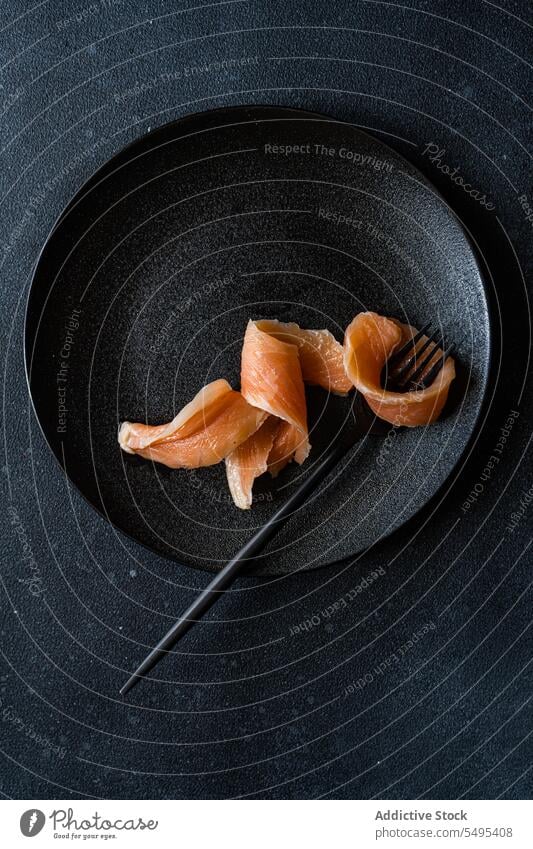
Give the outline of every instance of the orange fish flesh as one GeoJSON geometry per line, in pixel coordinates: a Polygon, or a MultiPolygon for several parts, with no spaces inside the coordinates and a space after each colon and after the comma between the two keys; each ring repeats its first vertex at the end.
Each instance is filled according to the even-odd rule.
{"type": "MultiPolygon", "coordinates": [[[[386,391],[381,384],[382,370],[390,356],[416,335],[416,328],[371,312],[356,315],[346,331],[343,347],[327,330],[304,330],[296,324],[272,320],[248,321],[241,357],[241,392],[235,391],[223,378],[208,384],[167,424],[156,426],[124,422],[119,429],[119,444],[123,450],[164,464],[172,468],[194,468],[215,464],[225,459],[228,484],[235,504],[242,509],[251,508],[253,481],[268,470],[274,478],[292,460],[302,464],[310,451],[304,383],[318,385],[336,394],[345,395],[354,387],[361,392],[376,415],[394,425],[412,427],[429,424],[438,418],[447,399],[450,384],[455,376],[455,363],[449,356],[431,386],[406,393],[386,391]]],[[[442,353],[438,348],[420,380],[442,353]]],[[[428,337],[422,336],[414,351],[420,349],[428,337]]]]}
{"type": "Polygon", "coordinates": [[[173,468],[195,468],[213,465],[219,462],[246,440],[261,426],[267,417],[267,413],[249,405],[240,392],[234,391],[226,380],[220,379],[205,386],[178,414],[170,423],[157,426],[126,422],[121,425],[118,438],[121,448],[128,453],[133,453],[173,468]]]}
{"type": "Polygon", "coordinates": [[[255,479],[267,471],[269,467],[269,459],[277,430],[281,421],[270,415],[259,429],[227,456],[225,460],[228,485],[234,502],[240,509],[249,509],[252,504],[252,489],[255,479]]]}
{"type": "MultiPolygon", "coordinates": [[[[357,390],[361,392],[376,416],[396,426],[416,427],[430,424],[438,418],[446,402],[450,385],[455,376],[455,365],[452,357],[447,357],[443,367],[429,387],[409,392],[398,392],[386,391],[381,384],[381,374],[386,362],[395,351],[399,349],[418,332],[416,328],[371,312],[357,314],[346,330],[344,345],[344,362],[346,373],[357,390]]],[[[425,375],[443,351],[439,348],[425,370],[425,375]]],[[[423,345],[427,338],[423,336],[416,346],[417,350],[423,345]]]]}
{"type": "Polygon", "coordinates": [[[328,330],[324,329],[317,330],[300,328],[297,323],[283,323],[276,320],[263,320],[255,322],[258,329],[284,342],[297,345],[304,384],[317,385],[335,394],[345,395],[353,388],[352,384],[345,371],[343,359],[344,352],[343,347],[328,330]]]}

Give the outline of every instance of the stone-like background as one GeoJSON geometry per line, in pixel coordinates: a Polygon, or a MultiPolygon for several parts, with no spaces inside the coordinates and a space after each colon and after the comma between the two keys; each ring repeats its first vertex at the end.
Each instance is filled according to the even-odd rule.
{"type": "Polygon", "coordinates": [[[448,0],[388,2],[377,0],[233,0],[211,3],[118,0],[19,2],[0,3],[0,224],[2,379],[2,509],[0,657],[0,794],[17,798],[135,797],[390,798],[523,798],[528,792],[527,752],[531,599],[528,594],[533,483],[526,457],[533,409],[526,376],[530,326],[524,273],[531,260],[532,196],[529,148],[532,16],[528,0],[448,0]],[[24,308],[33,264],[55,218],[85,179],[121,147],[153,127],[193,111],[246,102],[275,103],[324,111],[381,135],[432,179],[478,240],[492,275],[495,328],[504,343],[494,351],[494,392],[480,436],[450,493],[363,559],[274,582],[244,579],[180,645],[178,651],[123,703],[116,690],[139,657],[206,583],[206,574],[159,559],[130,544],[127,556],[118,537],[67,484],[45,445],[30,408],[22,356],[24,308]],[[379,567],[378,577],[346,607],[323,613],[379,567]],[[468,195],[441,167],[445,163],[488,199],[490,208],[468,195]],[[486,471],[508,417],[512,417],[500,463],[486,471]],[[444,152],[433,161],[425,151],[431,142],[444,152]],[[315,624],[295,635],[290,629],[308,620],[315,624]]]}

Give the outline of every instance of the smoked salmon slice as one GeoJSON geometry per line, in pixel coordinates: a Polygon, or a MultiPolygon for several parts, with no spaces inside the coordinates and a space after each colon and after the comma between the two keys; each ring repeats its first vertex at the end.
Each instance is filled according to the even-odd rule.
{"type": "Polygon", "coordinates": [[[280,425],[280,420],[270,415],[259,429],[227,456],[225,460],[228,485],[234,502],[240,509],[249,509],[252,504],[252,489],[255,478],[266,472],[269,466],[268,462],[276,433],[280,425]]]}
{"type": "Polygon", "coordinates": [[[286,422],[280,420],[275,434],[271,451],[268,457],[268,470],[274,479],[286,465],[294,458],[299,462],[304,462],[297,459],[297,454],[300,442],[300,437],[297,431],[290,425],[286,422]]]}
{"type": "Polygon", "coordinates": [[[353,388],[352,384],[345,371],[343,359],[344,352],[343,347],[327,329],[314,330],[301,328],[295,323],[283,323],[276,320],[263,320],[255,322],[256,327],[281,341],[298,346],[302,376],[305,383],[319,386],[336,394],[345,395],[353,388]]]}
{"type": "MultiPolygon", "coordinates": [[[[301,463],[307,458],[310,448],[308,437],[306,399],[298,346],[278,338],[268,332],[263,323],[250,320],[247,326],[241,356],[241,393],[248,403],[286,422],[290,428],[290,436],[294,449],[293,454],[296,462],[301,463]]],[[[293,457],[287,457],[287,463],[293,457]]]]}
{"type": "Polygon", "coordinates": [[[226,458],[227,479],[234,502],[243,509],[248,509],[252,502],[252,489],[255,478],[267,471],[274,477],[293,459],[300,464],[307,458],[310,450],[308,435],[304,381],[322,386],[328,390],[344,394],[353,388],[344,371],[342,347],[327,330],[304,330],[294,323],[282,323],[276,320],[251,321],[248,324],[243,345],[241,363],[241,392],[248,402],[270,414],[270,418],[246,441],[226,458]]]}
{"type": "Polygon", "coordinates": [[[298,348],[295,344],[280,340],[262,328],[263,323],[249,320],[245,334],[241,357],[241,391],[244,398],[251,404],[292,424],[304,435],[307,431],[307,418],[304,386],[298,348]]]}
{"type": "Polygon", "coordinates": [[[172,468],[195,468],[212,465],[221,461],[260,428],[267,417],[265,412],[250,405],[239,392],[233,390],[226,380],[220,379],[205,386],[178,414],[170,423],[157,426],[151,426],[139,423],[123,422],[119,430],[118,441],[123,450],[163,464],[172,468]]]}
{"type": "Polygon", "coordinates": [[[274,477],[294,458],[301,444],[301,435],[293,425],[270,415],[258,430],[226,457],[226,472],[228,484],[234,502],[240,509],[249,509],[252,504],[252,490],[255,479],[267,471],[274,477]]]}
{"type": "MultiPolygon", "coordinates": [[[[417,332],[413,327],[372,312],[364,312],[356,316],[346,330],[343,347],[328,330],[305,330],[296,324],[270,320],[248,321],[241,356],[241,391],[234,391],[226,380],[216,380],[204,387],[169,423],[155,426],[126,422],[120,426],[118,438],[122,450],[176,468],[195,468],[212,465],[225,460],[227,481],[234,502],[240,509],[250,509],[252,502],[252,490],[255,479],[269,470],[274,478],[292,459],[301,464],[310,452],[304,383],[314,384],[344,396],[354,387],[362,394],[375,414],[395,426],[413,427],[432,423],[438,418],[446,401],[450,385],[455,376],[454,360],[449,356],[430,386],[409,392],[394,392],[384,389],[381,382],[383,368],[393,353],[412,340],[417,332]]],[[[424,378],[443,352],[437,348],[420,379],[424,378]]],[[[422,336],[415,346],[415,352],[423,346],[428,337],[422,336]]]]}
{"type": "MultiPolygon", "coordinates": [[[[362,393],[373,412],[380,418],[396,426],[412,427],[430,424],[438,418],[447,399],[450,385],[455,376],[455,365],[452,358],[448,357],[436,378],[428,388],[407,392],[388,392],[381,386],[381,373],[389,357],[416,334],[416,329],[410,326],[372,312],[365,312],[357,315],[346,330],[344,345],[344,364],[346,372],[355,388],[362,393]]],[[[432,365],[443,352],[438,348],[424,373],[428,373],[432,365]]],[[[428,338],[423,335],[415,349],[420,348],[428,338]]]]}

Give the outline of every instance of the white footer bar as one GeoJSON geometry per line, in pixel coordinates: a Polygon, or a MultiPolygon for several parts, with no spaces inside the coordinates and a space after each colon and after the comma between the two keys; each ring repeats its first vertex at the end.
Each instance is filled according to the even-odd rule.
{"type": "Polygon", "coordinates": [[[23,846],[42,847],[78,844],[96,846],[177,848],[214,847],[221,849],[289,849],[297,846],[303,849],[329,849],[333,846],[366,849],[371,845],[386,847],[471,847],[518,849],[533,848],[532,803],[524,801],[434,801],[430,802],[396,801],[275,801],[107,800],[99,801],[23,800],[0,802],[2,845],[6,847],[23,846]]]}

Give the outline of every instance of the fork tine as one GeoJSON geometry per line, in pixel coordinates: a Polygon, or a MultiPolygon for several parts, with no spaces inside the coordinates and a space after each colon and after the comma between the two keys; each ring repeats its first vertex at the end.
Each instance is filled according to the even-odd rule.
{"type": "Polygon", "coordinates": [[[392,368],[399,363],[402,359],[431,327],[431,322],[427,322],[415,335],[412,339],[411,339],[398,351],[393,354],[388,361],[388,366],[392,368]]]}
{"type": "Polygon", "coordinates": [[[431,344],[435,342],[440,333],[438,328],[433,331],[418,351],[413,350],[412,354],[402,368],[397,372],[393,371],[390,375],[390,380],[395,383],[401,385],[405,382],[409,372],[412,367],[431,344]]]}
{"type": "Polygon", "coordinates": [[[432,367],[421,383],[422,387],[425,388],[430,385],[436,378],[442,369],[446,360],[452,351],[453,349],[453,344],[450,344],[447,349],[443,350],[442,356],[438,358],[438,359],[432,367]]]}
{"type": "Polygon", "coordinates": [[[442,343],[433,343],[431,349],[427,355],[412,373],[407,378],[401,385],[402,388],[410,384],[412,385],[416,383],[435,355],[436,351],[441,347],[442,343]]]}

